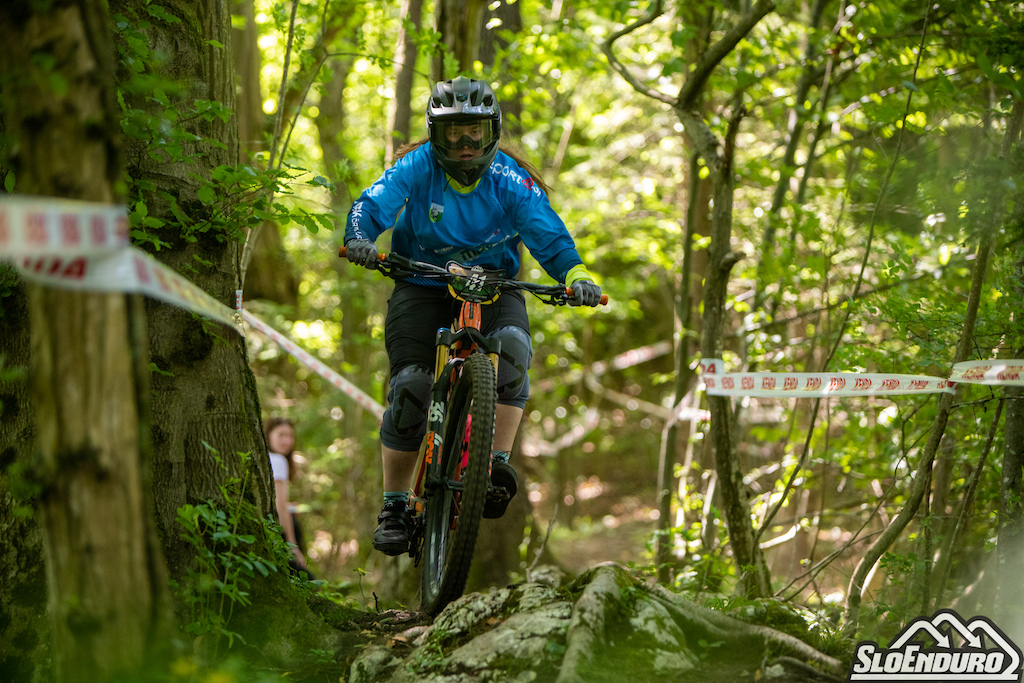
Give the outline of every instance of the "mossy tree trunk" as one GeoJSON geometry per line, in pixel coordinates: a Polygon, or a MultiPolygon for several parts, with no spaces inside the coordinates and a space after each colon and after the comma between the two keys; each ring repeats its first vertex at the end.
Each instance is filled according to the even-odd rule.
{"type": "MultiPolygon", "coordinates": [[[[182,579],[190,568],[211,569],[196,563],[197,548],[185,538],[176,514],[184,506],[210,504],[221,512],[240,515],[232,533],[256,537],[252,552],[269,560],[263,518],[277,515],[255,379],[249,366],[244,339],[235,330],[201,319],[182,309],[149,300],[147,306],[152,384],[153,482],[156,516],[171,578],[182,579]]],[[[235,77],[231,55],[231,19],[228,0],[170,0],[162,4],[169,18],[150,17],[144,35],[152,55],[166,55],[162,68],[151,64],[155,76],[174,80],[162,105],[158,98],[126,95],[129,107],[177,124],[181,150],[160,148],[162,130],[126,141],[129,174],[150,215],[166,222],[152,233],[166,244],[154,255],[226,306],[233,307],[241,279],[242,230],[225,215],[230,209],[202,200],[215,170],[239,164],[238,128],[235,116],[197,116],[195,101],[214,101],[230,113],[235,105],[235,77]]],[[[333,634],[308,608],[304,596],[289,580],[283,567],[266,577],[252,572],[245,587],[250,603],[226,607],[226,592],[204,608],[218,613],[197,615],[208,620],[223,619],[229,629],[244,636],[241,642],[271,665],[290,665],[333,643],[333,634]]],[[[147,16],[143,0],[114,0],[112,9],[131,18],[147,16]]],[[[216,633],[202,642],[207,655],[221,652],[216,633]]],[[[218,580],[227,576],[230,568],[217,565],[218,580]]]]}
{"type": "Polygon", "coordinates": [[[413,31],[419,31],[422,25],[423,0],[402,0],[400,17],[403,22],[396,41],[394,70],[395,84],[395,96],[389,101],[387,125],[385,139],[385,166],[390,167],[400,146],[411,141],[413,113],[411,95],[417,63],[417,46],[407,33],[405,22],[409,22],[413,31]]]}
{"type": "Polygon", "coordinates": [[[436,30],[440,33],[445,50],[436,54],[433,66],[433,77],[435,81],[451,79],[462,73],[468,75],[473,74],[473,63],[479,59],[480,45],[488,3],[483,0],[440,0],[436,5],[436,30]],[[451,55],[458,73],[447,73],[444,64],[444,55],[451,55]]]}
{"type": "MultiPolygon", "coordinates": [[[[151,531],[146,481],[148,430],[144,319],[137,300],[122,294],[72,292],[30,284],[26,286],[30,327],[30,393],[35,422],[35,449],[25,465],[38,492],[38,516],[45,555],[52,635],[51,661],[54,680],[103,681],[139,671],[166,642],[166,579],[162,555],[151,531]]],[[[122,168],[117,151],[119,128],[114,102],[114,53],[105,2],[86,0],[78,3],[55,3],[5,12],[0,23],[0,39],[5,44],[4,72],[15,76],[4,83],[5,128],[14,141],[8,157],[21,193],[113,203],[122,168]]]]}
{"type": "Polygon", "coordinates": [[[48,656],[50,639],[50,630],[46,612],[47,590],[42,535],[34,508],[36,503],[32,478],[26,477],[35,438],[35,422],[28,392],[29,338],[28,310],[24,284],[12,266],[0,265],[0,531],[0,673],[0,680],[22,681],[36,683],[49,680],[48,656]]]}
{"type": "MultiPolygon", "coordinates": [[[[247,493],[263,514],[274,514],[274,499],[254,377],[248,365],[244,340],[235,330],[207,322],[182,309],[152,300],[147,302],[151,361],[154,365],[152,401],[155,506],[171,576],[180,577],[192,559],[192,549],[182,538],[175,514],[182,505],[221,500],[220,486],[227,476],[251,475],[247,493]],[[246,462],[238,454],[251,454],[246,462]]],[[[169,246],[154,253],[159,260],[186,277],[226,306],[234,307],[236,290],[240,288],[240,241],[228,225],[217,225],[214,207],[198,198],[216,166],[239,163],[238,127],[236,117],[208,121],[192,115],[195,100],[211,100],[233,111],[235,104],[235,76],[232,64],[230,10],[228,0],[170,1],[162,5],[177,21],[152,19],[145,33],[152,53],[167,55],[160,76],[173,79],[181,90],[168,92],[167,107],[148,97],[129,103],[155,116],[181,116],[183,128],[199,140],[184,143],[179,156],[154,154],[151,139],[132,139],[125,142],[129,173],[141,191],[150,216],[165,220],[168,226],[154,232],[169,246]],[[182,209],[197,226],[208,222],[212,228],[183,235],[180,221],[172,211],[182,209]]],[[[142,0],[114,0],[110,9],[129,17],[147,17],[142,0]]]]}
{"type": "MultiPolygon", "coordinates": [[[[1007,387],[1004,446],[999,508],[1000,522],[998,537],[998,555],[997,618],[1016,634],[1024,632],[1024,613],[1014,608],[1016,601],[1011,599],[1019,588],[1019,569],[1024,558],[1024,387],[1007,387]]],[[[1021,358],[1024,353],[1024,319],[1020,317],[1013,321],[1016,329],[1008,335],[1009,351],[1013,358],[1021,358]]],[[[1018,244],[1018,255],[1014,270],[1017,300],[1024,301],[1024,248],[1018,244]]],[[[1018,207],[1015,218],[1020,218],[1021,212],[1018,207]]]]}

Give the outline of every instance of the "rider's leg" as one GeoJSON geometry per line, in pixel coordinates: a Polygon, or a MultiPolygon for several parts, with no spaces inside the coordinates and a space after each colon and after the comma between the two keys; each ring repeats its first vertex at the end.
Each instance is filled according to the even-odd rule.
{"type": "Polygon", "coordinates": [[[378,518],[379,525],[375,531],[373,544],[376,549],[390,555],[402,554],[409,549],[408,513],[407,509],[408,493],[418,454],[418,447],[426,428],[427,409],[433,375],[426,368],[416,365],[408,365],[392,377],[389,395],[389,406],[383,418],[381,429],[382,466],[385,503],[378,518]]]}
{"type": "Polygon", "coordinates": [[[496,412],[495,431],[493,449],[511,453],[524,410],[522,407],[503,404],[498,404],[496,412]]]}
{"type": "Polygon", "coordinates": [[[397,450],[382,445],[383,486],[384,492],[393,492],[406,491],[410,488],[418,454],[418,450],[408,451],[397,450]]]}
{"type": "Polygon", "coordinates": [[[491,336],[501,341],[497,380],[497,391],[499,402],[497,406],[491,470],[491,482],[494,488],[491,492],[484,510],[484,517],[491,518],[501,517],[518,489],[518,476],[514,468],[508,461],[523,414],[529,391],[529,381],[528,370],[532,356],[532,351],[529,332],[520,326],[509,325],[495,330],[491,336]]]}

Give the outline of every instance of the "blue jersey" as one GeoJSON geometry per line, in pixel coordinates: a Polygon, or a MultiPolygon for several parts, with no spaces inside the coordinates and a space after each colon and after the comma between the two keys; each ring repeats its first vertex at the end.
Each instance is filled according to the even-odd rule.
{"type": "Polygon", "coordinates": [[[393,226],[392,249],[400,255],[441,266],[451,261],[501,270],[513,278],[521,267],[518,245],[522,242],[550,276],[562,283],[571,268],[582,263],[565,225],[550,205],[546,195],[511,157],[499,151],[489,169],[472,189],[468,191],[451,181],[435,161],[429,141],[403,157],[362,194],[353,205],[347,219],[345,241],[355,238],[373,240],[393,226]]]}

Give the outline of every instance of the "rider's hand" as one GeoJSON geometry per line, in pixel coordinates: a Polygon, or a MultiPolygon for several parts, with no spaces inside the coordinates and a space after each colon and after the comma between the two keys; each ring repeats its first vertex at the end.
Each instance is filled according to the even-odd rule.
{"type": "Polygon", "coordinates": [[[372,269],[375,261],[378,259],[378,251],[375,245],[372,241],[364,239],[352,239],[345,243],[347,259],[352,263],[372,269]]]}
{"type": "Polygon", "coordinates": [[[573,298],[568,301],[569,305],[574,306],[588,306],[595,307],[600,304],[601,296],[602,292],[600,286],[589,280],[580,280],[572,283],[573,298]]]}

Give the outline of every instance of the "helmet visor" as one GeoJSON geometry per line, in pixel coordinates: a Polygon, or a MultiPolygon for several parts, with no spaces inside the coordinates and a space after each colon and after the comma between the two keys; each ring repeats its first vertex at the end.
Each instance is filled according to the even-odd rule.
{"type": "Polygon", "coordinates": [[[431,141],[434,146],[446,152],[448,156],[455,157],[462,153],[467,153],[479,150],[485,150],[498,139],[498,129],[493,119],[485,118],[484,119],[442,120],[435,120],[432,125],[431,136],[431,141]]]}

